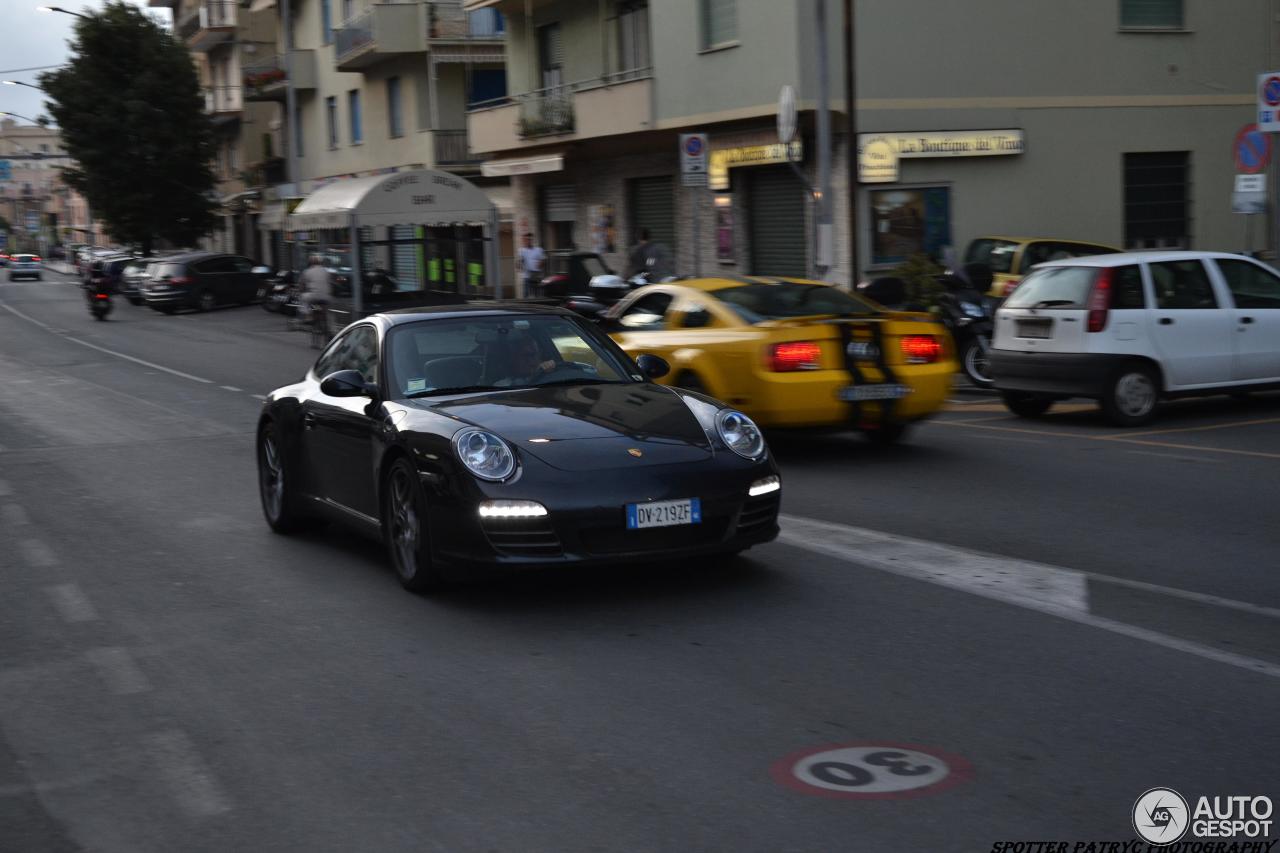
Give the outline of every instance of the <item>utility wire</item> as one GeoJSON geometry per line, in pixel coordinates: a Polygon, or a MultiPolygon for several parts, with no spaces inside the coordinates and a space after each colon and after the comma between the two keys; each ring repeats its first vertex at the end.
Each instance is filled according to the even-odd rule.
{"type": "Polygon", "coordinates": [[[64,63],[57,65],[53,65],[25,68],[0,70],[0,74],[10,74],[51,69],[64,67],[64,63]]]}

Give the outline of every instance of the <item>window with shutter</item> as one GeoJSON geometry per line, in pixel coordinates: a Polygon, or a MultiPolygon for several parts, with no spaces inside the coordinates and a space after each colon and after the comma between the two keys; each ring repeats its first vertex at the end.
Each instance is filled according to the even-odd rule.
{"type": "Polygon", "coordinates": [[[1127,29],[1184,29],[1184,0],[1120,0],[1120,27],[1127,29]]]}
{"type": "Polygon", "coordinates": [[[701,0],[703,23],[703,48],[709,48],[736,41],[737,35],[736,0],[701,0]]]}

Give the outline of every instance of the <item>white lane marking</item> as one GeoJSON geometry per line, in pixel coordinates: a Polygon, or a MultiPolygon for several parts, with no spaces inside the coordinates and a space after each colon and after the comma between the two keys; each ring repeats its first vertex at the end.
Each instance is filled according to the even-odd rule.
{"type": "Polygon", "coordinates": [[[25,784],[0,785],[0,798],[22,796],[82,787],[100,782],[108,778],[107,774],[82,774],[77,776],[65,778],[60,780],[25,784]]]}
{"type": "Polygon", "coordinates": [[[1242,602],[999,556],[818,520],[782,515],[780,541],[793,546],[905,577],[928,582],[1051,615],[1279,679],[1280,666],[1089,613],[1086,580],[1094,579],[1270,616],[1280,616],[1280,611],[1242,602]]]}
{"type": "Polygon", "coordinates": [[[28,538],[20,540],[18,545],[24,559],[32,566],[42,568],[56,566],[59,562],[52,549],[41,540],[28,538]]]}
{"type": "Polygon", "coordinates": [[[112,692],[118,695],[124,695],[145,692],[151,689],[151,685],[126,649],[118,647],[103,647],[89,650],[85,656],[98,671],[101,678],[112,692]]]}
{"type": "Polygon", "coordinates": [[[242,392],[243,389],[228,385],[221,385],[220,388],[231,392],[242,392]]]}
{"type": "Polygon", "coordinates": [[[187,735],[180,731],[167,731],[145,736],[144,742],[162,777],[172,790],[172,794],[182,809],[191,817],[207,817],[228,811],[231,807],[229,801],[201,758],[187,735]]]}
{"type": "Polygon", "coordinates": [[[16,504],[8,503],[0,506],[0,519],[6,524],[11,527],[19,527],[28,525],[30,520],[22,506],[16,504]]]}
{"type": "Polygon", "coordinates": [[[0,480],[0,497],[4,497],[12,495],[12,490],[7,481],[0,480]]]}
{"type": "MultiPolygon", "coordinates": [[[[214,384],[212,380],[206,379],[102,347],[95,344],[62,334],[66,340],[116,357],[193,381],[205,384],[214,384]]],[[[55,333],[60,332],[39,321],[7,305],[0,305],[0,306],[19,317],[55,333]]]]}
{"type": "Polygon", "coordinates": [[[1205,457],[1194,457],[1185,455],[1137,450],[1128,450],[1127,452],[1133,454],[1172,459],[1201,463],[1212,464],[1219,464],[1225,460],[1205,457]]]}
{"type": "Polygon", "coordinates": [[[83,622],[97,620],[97,614],[92,604],[82,590],[74,582],[47,587],[46,590],[54,606],[65,621],[70,622],[83,622]]]}

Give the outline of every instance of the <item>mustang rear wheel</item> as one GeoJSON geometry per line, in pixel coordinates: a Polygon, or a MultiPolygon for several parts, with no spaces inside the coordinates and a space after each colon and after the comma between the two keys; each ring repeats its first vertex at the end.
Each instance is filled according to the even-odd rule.
{"type": "Polygon", "coordinates": [[[384,490],[382,519],[385,540],[400,583],[409,590],[420,594],[440,588],[440,580],[432,564],[426,533],[425,502],[423,498],[417,472],[408,460],[398,459],[391,467],[384,490]]]}
{"type": "Polygon", "coordinates": [[[304,516],[297,510],[292,481],[275,425],[267,422],[260,431],[258,442],[258,463],[261,500],[265,518],[273,530],[278,533],[289,533],[301,528],[304,516]]]}

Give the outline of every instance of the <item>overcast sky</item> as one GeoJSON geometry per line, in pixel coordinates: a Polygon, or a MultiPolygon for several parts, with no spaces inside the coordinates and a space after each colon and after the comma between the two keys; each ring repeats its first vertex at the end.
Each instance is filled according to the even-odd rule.
{"type": "MultiPolygon", "coordinates": [[[[68,44],[75,18],[70,15],[38,12],[37,7],[45,3],[76,11],[93,11],[105,6],[103,0],[12,0],[0,0],[0,7],[4,9],[0,61],[0,79],[36,84],[40,70],[20,71],[16,69],[64,64],[69,58],[68,44]]],[[[34,119],[45,113],[43,93],[21,86],[0,86],[0,111],[14,113],[34,119]]],[[[167,9],[151,10],[167,23],[171,14],[167,9]]],[[[147,8],[146,0],[128,0],[136,6],[147,8]]]]}

